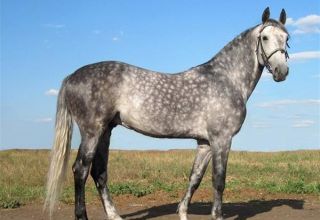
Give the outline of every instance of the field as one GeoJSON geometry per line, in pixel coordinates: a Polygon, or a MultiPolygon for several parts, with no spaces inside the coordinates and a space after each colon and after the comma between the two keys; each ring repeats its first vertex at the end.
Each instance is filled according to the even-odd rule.
{"type": "MultiPolygon", "coordinates": [[[[243,202],[255,199],[265,201],[276,198],[309,200],[315,202],[320,202],[320,150],[308,151],[281,152],[271,153],[249,152],[231,152],[228,164],[227,181],[224,202],[243,202]]],[[[117,205],[123,200],[131,200],[138,199],[145,202],[156,198],[163,203],[177,203],[187,187],[189,174],[195,153],[193,150],[147,151],[126,151],[112,150],[110,154],[109,167],[109,187],[117,205]]],[[[0,152],[0,209],[13,208],[25,205],[36,204],[41,204],[44,198],[44,188],[49,161],[49,150],[9,150],[0,152]]],[[[73,204],[74,199],[73,182],[71,167],[77,151],[72,151],[72,155],[69,165],[68,174],[61,197],[61,204],[73,204]]],[[[211,168],[210,166],[193,201],[206,203],[212,201],[211,186],[211,168]]],[[[99,203],[98,194],[90,176],[86,186],[86,199],[88,203],[93,204],[99,203]]]]}
{"type": "MultiPolygon", "coordinates": [[[[278,193],[320,195],[320,151],[297,151],[295,152],[263,153],[241,152],[231,152],[228,164],[227,183],[227,191],[238,191],[242,189],[251,189],[274,193],[278,193]]],[[[119,151],[113,150],[110,155],[109,170],[109,180],[110,189],[113,195],[130,194],[139,197],[159,191],[168,192],[173,198],[180,191],[186,189],[188,178],[195,152],[190,150],[152,151],[119,151]]],[[[0,152],[0,200],[1,208],[13,207],[19,204],[26,204],[38,200],[44,200],[44,188],[48,167],[49,151],[43,150],[10,150],[0,152]]],[[[71,170],[71,166],[77,151],[73,151],[68,175],[61,198],[64,203],[73,203],[73,178],[71,170]]],[[[87,197],[88,201],[97,197],[97,193],[93,182],[90,177],[87,186],[87,197]]],[[[201,188],[211,188],[211,168],[210,166],[201,184],[201,188]]],[[[227,200],[237,200],[235,196],[227,200]]]]}

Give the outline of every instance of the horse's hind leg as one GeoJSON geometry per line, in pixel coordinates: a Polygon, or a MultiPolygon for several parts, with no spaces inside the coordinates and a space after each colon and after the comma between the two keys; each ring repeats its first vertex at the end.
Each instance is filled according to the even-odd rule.
{"type": "Polygon", "coordinates": [[[113,220],[121,220],[122,218],[118,215],[116,210],[112,202],[109,192],[107,184],[108,175],[107,171],[109,151],[109,145],[110,141],[111,131],[112,128],[108,128],[104,135],[103,136],[100,140],[98,145],[96,154],[92,162],[91,175],[93,178],[102,201],[104,208],[105,211],[108,217],[108,219],[113,220]]]}
{"type": "Polygon", "coordinates": [[[194,192],[199,186],[207,167],[209,162],[211,158],[211,149],[207,142],[203,141],[198,141],[198,145],[197,152],[189,179],[189,185],[187,191],[184,196],[179,205],[178,209],[179,215],[181,220],[186,220],[187,218],[187,211],[189,204],[194,192]]]}
{"type": "MultiPolygon", "coordinates": [[[[74,173],[75,191],[75,218],[81,220],[88,220],[87,216],[85,204],[85,185],[88,175],[90,166],[95,153],[98,141],[99,141],[100,135],[90,135],[85,132],[81,132],[82,136],[81,143],[78,152],[77,157],[73,165],[72,169],[74,173]]],[[[97,134],[99,133],[97,130],[97,134]]]]}

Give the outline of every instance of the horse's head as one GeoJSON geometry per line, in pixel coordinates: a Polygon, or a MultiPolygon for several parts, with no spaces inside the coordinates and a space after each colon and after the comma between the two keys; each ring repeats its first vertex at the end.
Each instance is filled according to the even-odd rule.
{"type": "Polygon", "coordinates": [[[288,55],[287,50],[289,35],[287,31],[284,26],[286,19],[286,13],[283,8],[280,15],[279,21],[269,19],[270,13],[269,7],[264,10],[262,17],[262,25],[259,26],[260,28],[257,45],[257,55],[259,64],[266,67],[271,74],[273,75],[273,79],[278,82],[285,80],[288,74],[289,70],[287,63],[288,55]]]}

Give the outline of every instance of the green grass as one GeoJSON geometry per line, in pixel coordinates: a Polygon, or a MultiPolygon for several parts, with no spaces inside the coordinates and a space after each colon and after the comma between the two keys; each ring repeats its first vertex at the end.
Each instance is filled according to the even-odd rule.
{"type": "Polygon", "coordinates": [[[109,187],[111,193],[115,195],[131,194],[137,197],[146,196],[144,195],[151,194],[154,190],[155,189],[151,186],[147,187],[137,184],[130,182],[125,182],[127,183],[110,184],[109,187]]]}
{"type": "MultiPolygon", "coordinates": [[[[320,151],[296,151],[292,152],[265,153],[243,152],[231,152],[229,157],[227,179],[227,190],[236,191],[247,188],[275,193],[320,195],[320,151]]],[[[145,196],[160,190],[176,196],[177,192],[185,190],[187,186],[189,174],[194,157],[196,151],[188,150],[176,150],[160,152],[156,151],[115,151],[110,152],[109,167],[109,183],[110,191],[114,196],[126,194],[131,194],[137,197],[145,196]]],[[[9,150],[0,152],[0,208],[14,208],[27,203],[44,200],[44,189],[48,165],[49,151],[43,150],[9,150]]],[[[68,174],[60,200],[66,203],[73,203],[74,192],[71,165],[75,159],[76,151],[73,151],[69,165],[68,174]]],[[[96,199],[98,194],[91,178],[88,178],[86,189],[86,197],[88,201],[96,199]]],[[[209,167],[200,187],[211,188],[211,168],[209,167]]]]}

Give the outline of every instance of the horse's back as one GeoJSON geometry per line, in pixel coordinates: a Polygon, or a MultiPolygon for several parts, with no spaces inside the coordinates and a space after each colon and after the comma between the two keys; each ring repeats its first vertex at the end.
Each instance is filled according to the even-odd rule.
{"type": "MultiPolygon", "coordinates": [[[[156,72],[124,63],[115,61],[105,61],[84,66],[80,68],[66,78],[63,85],[65,90],[66,98],[68,107],[77,123],[88,123],[89,120],[107,121],[111,120],[118,112],[124,117],[128,113],[127,109],[136,110],[143,109],[137,97],[142,100],[145,108],[146,100],[151,101],[157,99],[156,94],[152,94],[156,97],[150,97],[152,93],[160,83],[165,85],[174,84],[173,76],[156,72]]],[[[152,107],[152,102],[148,104],[152,107]]]]}

